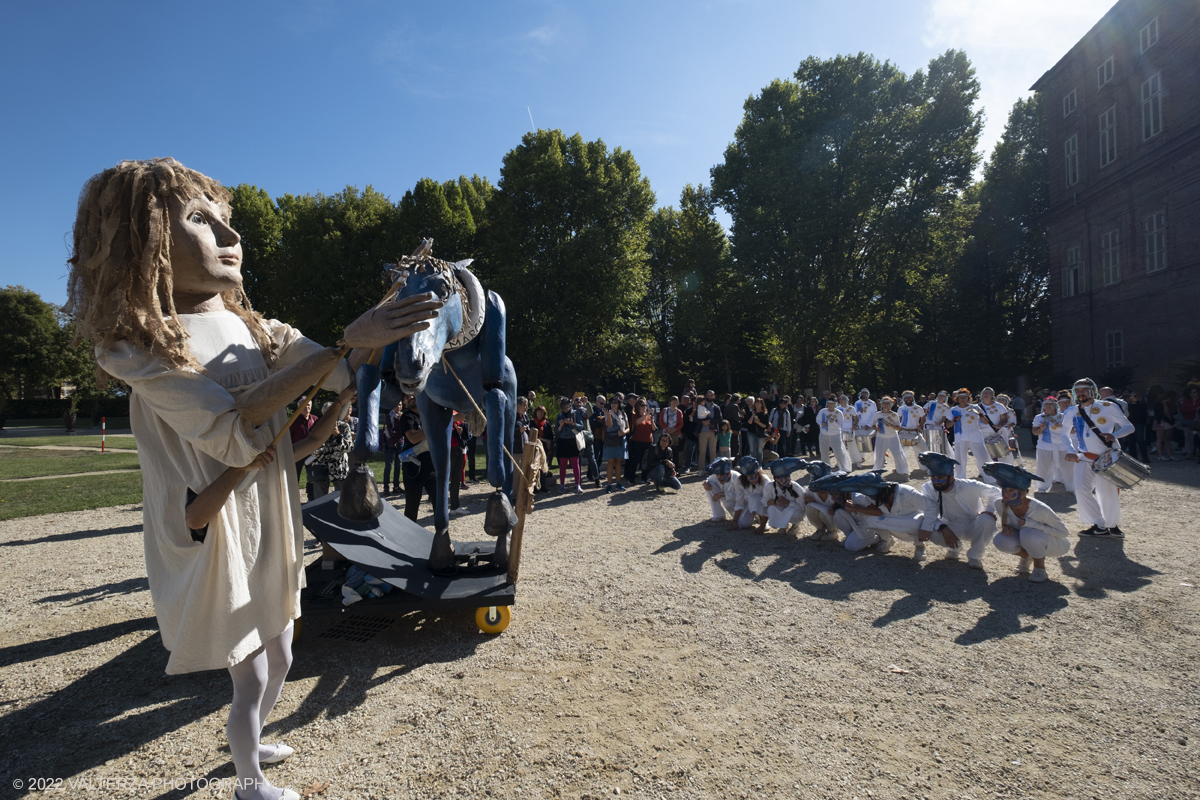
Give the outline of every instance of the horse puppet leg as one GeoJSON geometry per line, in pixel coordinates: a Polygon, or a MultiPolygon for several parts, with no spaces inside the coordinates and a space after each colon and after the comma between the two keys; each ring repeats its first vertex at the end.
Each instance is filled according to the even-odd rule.
{"type": "Polygon", "coordinates": [[[491,388],[485,396],[485,407],[489,434],[487,438],[487,472],[489,484],[501,490],[513,501],[513,476],[514,468],[505,449],[512,453],[512,438],[515,425],[515,400],[512,393],[507,393],[499,388],[491,388]]]}
{"type": "Polygon", "coordinates": [[[429,557],[429,565],[432,572],[449,572],[455,565],[454,550],[449,530],[448,498],[449,494],[451,425],[454,412],[439,405],[429,398],[426,392],[421,392],[417,397],[417,403],[435,472],[435,493],[433,498],[435,534],[429,557]]]}

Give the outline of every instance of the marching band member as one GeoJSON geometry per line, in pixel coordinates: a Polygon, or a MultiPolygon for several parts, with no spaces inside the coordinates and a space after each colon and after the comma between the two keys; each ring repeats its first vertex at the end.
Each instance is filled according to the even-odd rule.
{"type": "Polygon", "coordinates": [[[880,402],[880,409],[875,416],[876,439],[873,470],[881,471],[885,469],[886,452],[891,452],[895,462],[895,471],[901,479],[907,481],[909,474],[909,465],[900,445],[899,434],[901,427],[900,415],[892,409],[892,401],[890,397],[883,397],[880,402]]]}
{"type": "MultiPolygon", "coordinates": [[[[920,432],[923,427],[925,415],[924,409],[919,405],[915,403],[915,396],[913,391],[909,390],[902,393],[902,402],[896,411],[900,419],[901,432],[920,432]]],[[[921,439],[917,438],[917,444],[907,445],[912,455],[906,454],[906,459],[911,457],[912,463],[916,463],[916,457],[919,452],[918,445],[921,439]]],[[[901,444],[902,448],[906,446],[902,440],[901,444]]]]}
{"type": "Polygon", "coordinates": [[[932,432],[944,429],[950,409],[948,402],[948,394],[944,391],[940,391],[935,398],[924,406],[924,426],[927,449],[932,450],[934,445],[932,432]]]}
{"type": "Polygon", "coordinates": [[[846,547],[851,550],[859,550],[877,543],[877,552],[885,553],[890,550],[893,537],[914,543],[916,547],[914,559],[919,562],[925,559],[925,545],[918,540],[927,500],[920,491],[906,485],[884,481],[876,471],[838,483],[834,488],[846,491],[854,491],[872,498],[871,504],[864,505],[851,501],[846,504],[846,510],[850,512],[855,522],[855,532],[847,536],[846,547]],[[850,546],[853,537],[856,546],[850,546]]]}
{"type": "Polygon", "coordinates": [[[763,494],[766,485],[771,482],[771,478],[765,475],[756,459],[752,456],[742,456],[738,463],[739,476],[727,483],[727,491],[733,501],[733,519],[729,526],[731,530],[751,528],[758,521],[755,533],[764,534],[767,522],[767,509],[763,494]]]}
{"type": "Polygon", "coordinates": [[[874,427],[875,417],[878,412],[878,408],[873,400],[870,399],[870,391],[864,388],[859,394],[859,398],[854,405],[855,412],[858,418],[857,423],[858,427],[874,427]]]}
{"type": "Polygon", "coordinates": [[[793,457],[784,457],[771,462],[768,468],[774,480],[766,485],[762,491],[767,510],[767,523],[770,527],[789,533],[797,533],[800,525],[805,519],[805,489],[790,478],[792,473],[807,466],[806,461],[793,457]]]}
{"type": "Polygon", "coordinates": [[[1038,474],[1048,476],[1035,482],[1035,491],[1041,493],[1049,493],[1057,473],[1065,474],[1072,466],[1065,461],[1066,452],[1061,452],[1056,445],[1057,433],[1062,430],[1062,420],[1056,400],[1052,397],[1048,397],[1043,401],[1042,412],[1034,417],[1031,429],[1036,441],[1036,470],[1038,474]]]}
{"type": "Polygon", "coordinates": [[[1053,430],[1054,441],[1059,465],[1059,476],[1066,490],[1071,493],[1075,492],[1074,464],[1067,460],[1067,456],[1071,454],[1070,429],[1066,424],[1065,415],[1071,404],[1070,393],[1064,390],[1057,396],[1056,400],[1060,421],[1058,430],[1053,430]]]}
{"type": "Polygon", "coordinates": [[[987,483],[955,477],[957,461],[936,453],[926,452],[918,457],[932,478],[922,486],[921,491],[927,501],[918,540],[921,544],[929,540],[948,548],[947,559],[958,560],[963,539],[970,544],[968,551],[968,564],[971,568],[983,569],[982,558],[987,545],[994,537],[997,523],[994,505],[1001,495],[997,488],[987,483]]]}
{"type": "Polygon", "coordinates": [[[1006,443],[1010,445],[1013,461],[1011,463],[1016,464],[1019,456],[1019,442],[1016,438],[1016,429],[1020,421],[1020,413],[1012,407],[1012,401],[1008,395],[1001,393],[996,396],[996,401],[1005,411],[1008,416],[1008,421],[1001,428],[1000,432],[1006,443]]]}
{"type": "Polygon", "coordinates": [[[732,469],[733,463],[732,457],[721,457],[712,462],[704,469],[707,476],[703,484],[711,511],[711,522],[723,522],[727,519],[726,514],[728,510],[732,515],[733,507],[733,502],[727,491],[731,480],[741,475],[732,469]]]}
{"type": "Polygon", "coordinates": [[[851,461],[841,434],[843,413],[838,406],[835,398],[829,397],[826,403],[826,407],[817,413],[817,423],[819,430],[819,454],[822,460],[827,462],[831,451],[840,470],[848,473],[851,469],[851,461]]]}
{"type": "Polygon", "coordinates": [[[950,408],[946,418],[947,428],[952,427],[954,434],[955,468],[955,478],[966,479],[966,466],[968,459],[968,452],[974,456],[981,475],[983,465],[990,460],[983,444],[983,436],[979,426],[981,413],[976,405],[971,404],[971,391],[963,387],[955,395],[955,405],[950,408]]]}
{"type": "MultiPolygon", "coordinates": [[[[1002,437],[1006,450],[1006,454],[998,460],[1004,463],[1014,464],[1015,460],[1008,446],[1011,429],[1007,427],[1013,417],[1006,407],[997,402],[996,394],[991,387],[986,387],[980,391],[979,415],[978,426],[981,437],[996,435],[1002,437]]],[[[994,479],[983,472],[983,465],[979,463],[980,472],[985,478],[988,483],[995,483],[994,479]]],[[[994,460],[988,453],[988,462],[994,460]]]]}
{"type": "Polygon", "coordinates": [[[862,464],[862,457],[854,437],[855,430],[858,426],[859,422],[855,409],[849,405],[848,397],[844,394],[839,394],[837,398],[838,411],[841,413],[840,428],[844,445],[849,457],[851,465],[855,469],[860,468],[862,464]]]}
{"type": "Polygon", "coordinates": [[[829,486],[850,474],[845,471],[832,472],[828,464],[822,461],[808,462],[807,468],[812,479],[805,491],[806,516],[813,529],[810,539],[832,541],[839,541],[838,527],[834,519],[837,500],[828,490],[829,486]]]}
{"type": "Polygon", "coordinates": [[[1074,464],[1075,491],[1078,513],[1082,522],[1091,526],[1080,535],[1124,537],[1119,527],[1121,520],[1118,487],[1108,480],[1097,478],[1091,464],[1108,450],[1120,450],[1119,439],[1132,433],[1134,428],[1114,402],[1097,400],[1098,393],[1095,383],[1086,377],[1075,383],[1072,390],[1076,404],[1065,412],[1063,424],[1069,432],[1069,441],[1072,452],[1065,458],[1074,464]]]}
{"type": "Polygon", "coordinates": [[[1018,572],[1025,573],[1032,569],[1029,580],[1033,582],[1044,582],[1048,579],[1045,567],[1045,557],[1062,557],[1070,550],[1069,534],[1065,525],[1056,513],[1046,504],[1027,495],[1032,481],[1045,482],[1041,477],[1028,472],[1022,467],[992,461],[983,468],[998,481],[1002,497],[994,504],[1000,519],[1000,530],[992,541],[998,550],[1020,556],[1018,572]]]}

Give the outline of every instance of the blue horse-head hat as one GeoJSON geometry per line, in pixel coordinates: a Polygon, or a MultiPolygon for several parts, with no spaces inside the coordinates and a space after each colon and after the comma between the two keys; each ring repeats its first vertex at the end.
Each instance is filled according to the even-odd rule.
{"type": "Polygon", "coordinates": [[[813,481],[828,475],[832,472],[831,466],[826,462],[822,460],[807,461],[806,468],[813,481]]]}
{"type": "Polygon", "coordinates": [[[1009,488],[1021,490],[1027,490],[1034,480],[1045,481],[1042,477],[1029,472],[1021,466],[1012,465],[1004,462],[990,462],[983,465],[984,473],[996,479],[1001,488],[1009,488]]]}
{"type": "Polygon", "coordinates": [[[705,467],[705,473],[711,475],[728,475],[732,471],[733,465],[733,459],[730,457],[719,457],[705,467]]]}
{"type": "Polygon", "coordinates": [[[931,477],[949,477],[953,476],[954,466],[959,464],[960,462],[941,454],[931,451],[926,451],[918,455],[918,460],[927,471],[931,477]]]}
{"type": "Polygon", "coordinates": [[[755,474],[760,471],[760,464],[757,459],[749,455],[745,455],[740,458],[737,463],[738,469],[740,473],[747,476],[755,474]]]}
{"type": "Polygon", "coordinates": [[[828,474],[814,480],[810,483],[808,488],[815,491],[832,491],[831,487],[835,485],[848,476],[848,473],[839,470],[828,474]]]}
{"type": "Polygon", "coordinates": [[[782,457],[770,463],[766,468],[771,472],[772,476],[777,478],[785,475],[789,476],[793,473],[806,467],[808,463],[804,460],[796,457],[782,457]]]}
{"type": "Polygon", "coordinates": [[[873,497],[894,485],[882,479],[882,471],[873,471],[867,473],[846,477],[835,484],[828,490],[839,493],[858,493],[873,497]]]}

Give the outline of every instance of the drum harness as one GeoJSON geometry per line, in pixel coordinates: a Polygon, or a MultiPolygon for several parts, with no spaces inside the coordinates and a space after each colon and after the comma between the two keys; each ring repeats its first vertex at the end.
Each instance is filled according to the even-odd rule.
{"type": "Polygon", "coordinates": [[[1083,416],[1085,422],[1091,430],[1097,437],[1100,441],[1106,445],[1107,449],[1120,451],[1120,447],[1116,447],[1104,441],[1102,432],[1098,428],[1087,412],[1087,408],[1081,404],[1076,405],[1079,415],[1083,416]]]}

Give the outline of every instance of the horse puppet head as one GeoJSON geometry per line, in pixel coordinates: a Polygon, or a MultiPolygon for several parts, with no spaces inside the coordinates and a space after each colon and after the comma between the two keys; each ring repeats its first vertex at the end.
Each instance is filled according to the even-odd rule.
{"type": "Polygon", "coordinates": [[[452,263],[426,256],[422,257],[405,257],[400,264],[391,268],[393,279],[399,283],[398,299],[430,292],[443,301],[444,305],[430,327],[398,342],[394,361],[395,378],[404,393],[414,396],[423,391],[431,371],[441,359],[443,352],[461,345],[475,311],[470,305],[467,285],[460,277],[472,261],[452,263]]]}

